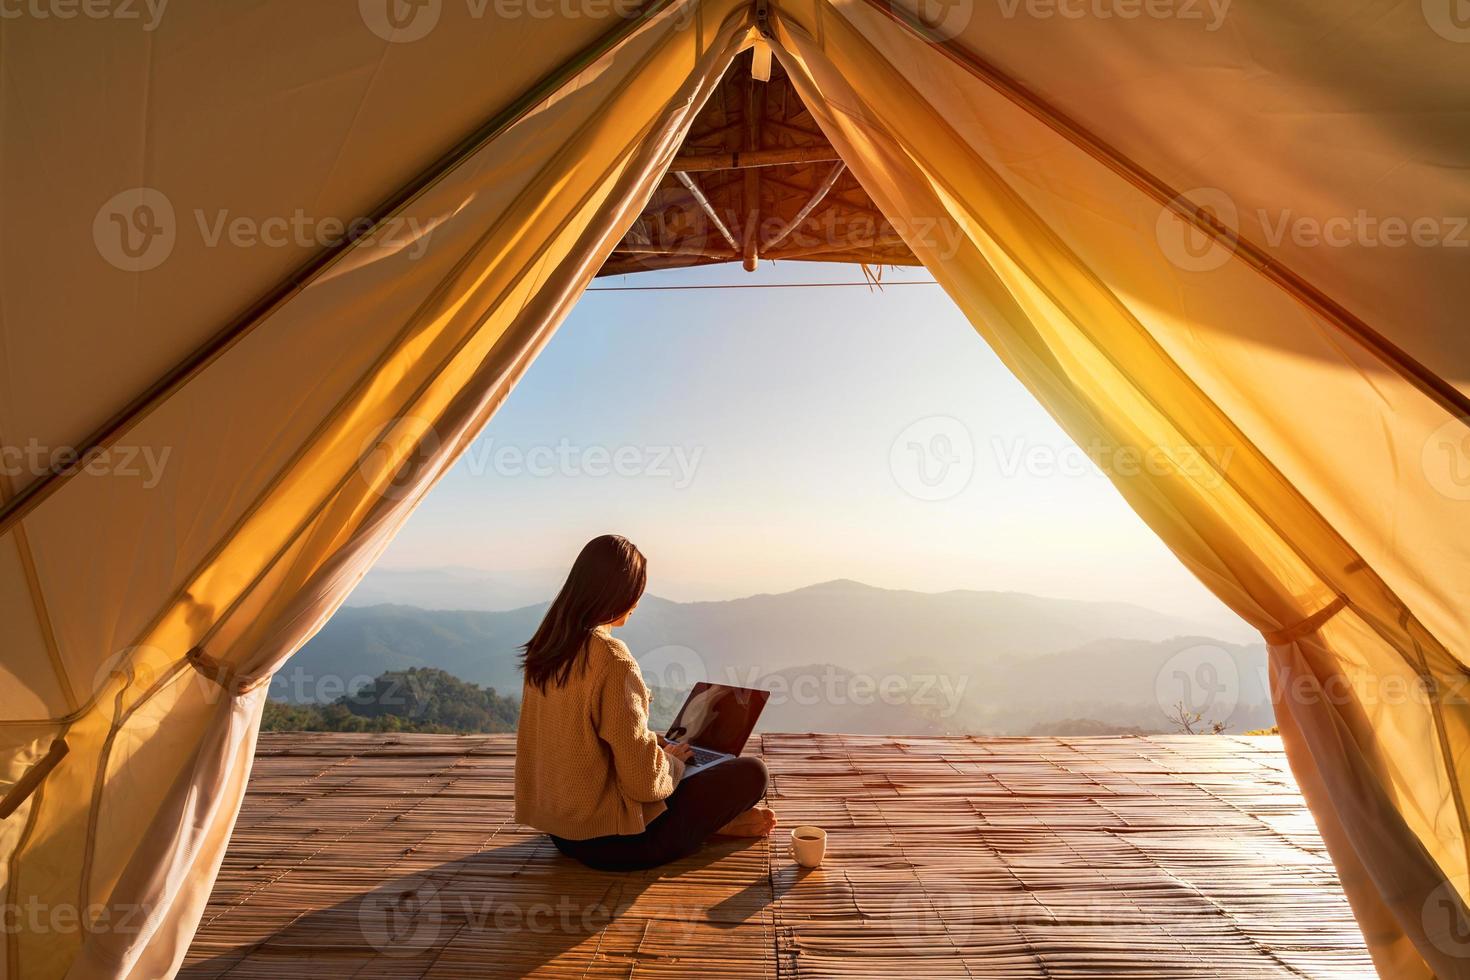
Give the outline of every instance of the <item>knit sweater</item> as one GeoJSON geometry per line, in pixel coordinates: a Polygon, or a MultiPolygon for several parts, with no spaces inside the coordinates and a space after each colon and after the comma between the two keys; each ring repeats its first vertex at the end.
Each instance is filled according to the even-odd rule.
{"type": "Polygon", "coordinates": [[[626,646],[601,627],[590,636],[585,657],[562,686],[549,685],[545,693],[531,683],[525,683],[518,729],[515,774],[515,821],[568,840],[582,840],[600,836],[637,834],[666,809],[664,802],[683,775],[683,763],[666,755],[647,725],[650,695],[637,664],[626,646]]]}

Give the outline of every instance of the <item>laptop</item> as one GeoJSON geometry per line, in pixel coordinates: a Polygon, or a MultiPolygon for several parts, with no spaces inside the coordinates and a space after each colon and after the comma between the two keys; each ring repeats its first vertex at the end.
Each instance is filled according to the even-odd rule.
{"type": "Polygon", "coordinates": [[[737,757],[744,747],[770,696],[769,691],[736,687],[700,681],[694,686],[666,735],[667,740],[688,743],[693,753],[684,770],[685,777],[737,757]]]}

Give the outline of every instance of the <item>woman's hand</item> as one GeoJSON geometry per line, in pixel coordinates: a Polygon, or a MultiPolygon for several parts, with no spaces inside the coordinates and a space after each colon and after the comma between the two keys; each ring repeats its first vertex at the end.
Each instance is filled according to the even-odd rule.
{"type": "Polygon", "coordinates": [[[686,763],[693,757],[692,749],[688,744],[677,742],[668,742],[661,738],[663,751],[672,758],[676,759],[682,763],[686,763]]]}

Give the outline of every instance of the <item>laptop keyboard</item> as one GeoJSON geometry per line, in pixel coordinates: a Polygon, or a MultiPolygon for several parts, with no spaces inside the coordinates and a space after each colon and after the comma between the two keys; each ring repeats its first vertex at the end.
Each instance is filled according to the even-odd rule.
{"type": "Polygon", "coordinates": [[[693,754],[686,767],[691,768],[704,765],[727,758],[725,754],[712,751],[694,746],[690,746],[693,754]]]}

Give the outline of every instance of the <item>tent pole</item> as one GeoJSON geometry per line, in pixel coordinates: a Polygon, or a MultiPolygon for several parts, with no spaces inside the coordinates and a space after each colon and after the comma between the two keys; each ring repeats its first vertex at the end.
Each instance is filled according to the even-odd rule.
{"type": "Polygon", "coordinates": [[[1214,214],[1184,199],[1180,193],[1017,80],[951,39],[934,38],[914,14],[887,0],[863,0],[868,5],[901,25],[913,36],[944,54],[949,60],[990,86],[1097,160],[1216,241],[1238,254],[1252,267],[1359,344],[1464,424],[1470,427],[1470,397],[1253,242],[1223,224],[1214,214]]]}
{"type": "Polygon", "coordinates": [[[605,54],[617,47],[654,17],[682,0],[649,0],[633,15],[619,18],[620,23],[547,74],[519,98],[476,128],[365,216],[369,219],[356,235],[347,236],[314,255],[85,438],[72,461],[51,463],[46,473],[0,504],[0,536],[6,532],[83,468],[74,462],[110,446],[160,404],[248,335],[261,322],[326,271],[361,238],[370,235],[466,159],[509,129],[605,54]]]}
{"type": "Polygon", "coordinates": [[[27,799],[32,795],[50,773],[70,751],[64,736],[58,736],[52,742],[47,752],[15,781],[0,801],[0,819],[7,819],[27,799]]]}

